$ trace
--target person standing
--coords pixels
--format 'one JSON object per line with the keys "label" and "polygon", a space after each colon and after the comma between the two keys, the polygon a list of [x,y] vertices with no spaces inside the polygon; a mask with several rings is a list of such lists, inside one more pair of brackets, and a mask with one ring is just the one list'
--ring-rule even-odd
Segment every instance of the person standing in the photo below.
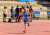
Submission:
{"label": "person standing", "polygon": [[22,19],[23,22],[24,11],[24,6],[21,6],[22,10],[21,8],[20,17],[21,15],[20,21]]}
{"label": "person standing", "polygon": [[[19,14],[20,8],[19,10],[19,6],[18,4],[15,10],[16,15],[15,13],[16,19],[16,21],[14,22],[19,22]],[[18,18],[18,21],[17,20]]]}
{"label": "person standing", "polygon": [[3,14],[3,22],[6,22],[7,12],[7,7],[4,7]]}
{"label": "person standing", "polygon": [[13,10],[14,7],[12,5],[11,10],[11,21],[13,24],[13,20],[14,14],[13,15],[14,8]]}
{"label": "person standing", "polygon": [[32,22],[32,18],[33,12],[32,6],[30,6],[30,22]]}

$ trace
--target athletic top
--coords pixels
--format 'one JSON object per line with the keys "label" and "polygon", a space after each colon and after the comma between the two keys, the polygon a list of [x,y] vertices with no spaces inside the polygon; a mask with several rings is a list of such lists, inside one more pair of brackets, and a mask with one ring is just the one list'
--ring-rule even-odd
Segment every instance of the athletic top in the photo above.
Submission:
{"label": "athletic top", "polygon": [[15,10],[16,15],[18,12],[19,14],[19,10],[21,9],[17,8]]}
{"label": "athletic top", "polygon": [[11,10],[12,15],[14,10],[12,9],[11,9]]}
{"label": "athletic top", "polygon": [[28,12],[24,12],[24,17],[27,18],[28,18]]}
{"label": "athletic top", "polygon": [[24,9],[22,9],[21,12],[21,17],[23,15],[24,11]]}
{"label": "athletic top", "polygon": [[24,9],[22,9],[21,11],[23,14],[24,10]]}
{"label": "athletic top", "polygon": [[24,22],[28,22],[28,13],[30,12],[24,12]]}
{"label": "athletic top", "polygon": [[6,14],[7,10],[8,9],[4,9],[3,12],[3,14]]}
{"label": "athletic top", "polygon": [[27,12],[29,12],[29,9],[27,9]]}

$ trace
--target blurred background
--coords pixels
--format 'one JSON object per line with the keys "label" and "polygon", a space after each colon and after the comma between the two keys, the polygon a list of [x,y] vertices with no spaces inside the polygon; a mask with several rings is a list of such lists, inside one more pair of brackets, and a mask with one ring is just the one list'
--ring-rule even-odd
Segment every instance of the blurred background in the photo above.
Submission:
{"label": "blurred background", "polygon": [[10,12],[11,6],[14,6],[14,11],[16,7],[18,5],[19,5],[19,9],[22,5],[24,6],[29,5],[30,6],[31,5],[33,9],[33,19],[44,20],[48,20],[50,17],[50,0],[0,0],[0,19],[4,18],[3,17],[3,12],[4,6],[6,6],[8,11],[7,14],[8,15],[7,18],[10,17]]}

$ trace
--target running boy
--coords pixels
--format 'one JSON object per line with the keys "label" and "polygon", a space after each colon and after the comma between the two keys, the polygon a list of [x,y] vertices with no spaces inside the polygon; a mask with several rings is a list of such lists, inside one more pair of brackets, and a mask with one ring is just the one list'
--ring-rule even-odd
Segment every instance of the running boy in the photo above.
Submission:
{"label": "running boy", "polygon": [[7,22],[6,21],[7,13],[6,15],[7,11],[7,7],[4,7],[3,14],[3,22]]}
{"label": "running boy", "polygon": [[[25,34],[26,30],[26,25],[28,21],[28,14],[30,13],[27,12],[27,8],[25,8],[24,17],[24,22],[25,30],[23,31]],[[29,27],[29,22],[28,25]]]}

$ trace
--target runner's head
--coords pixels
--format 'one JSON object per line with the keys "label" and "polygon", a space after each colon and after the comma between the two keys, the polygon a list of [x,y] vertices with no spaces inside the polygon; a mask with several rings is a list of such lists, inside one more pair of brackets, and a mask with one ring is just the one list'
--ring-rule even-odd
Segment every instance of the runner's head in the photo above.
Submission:
{"label": "runner's head", "polygon": [[25,8],[25,12],[27,12],[27,8]]}

